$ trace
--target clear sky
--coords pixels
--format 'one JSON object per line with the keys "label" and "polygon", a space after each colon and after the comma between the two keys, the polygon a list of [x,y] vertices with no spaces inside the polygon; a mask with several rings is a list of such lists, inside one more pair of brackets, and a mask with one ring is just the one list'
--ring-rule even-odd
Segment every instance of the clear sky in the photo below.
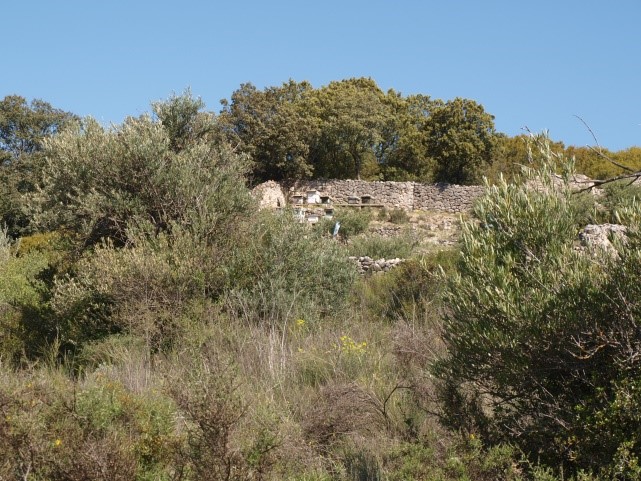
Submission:
{"label": "clear sky", "polygon": [[592,128],[600,144],[614,151],[641,144],[641,0],[541,0],[537,1],[495,0],[327,0],[323,1],[259,0],[232,1],[178,0],[1,0],[0,5],[2,52],[0,64],[0,98],[11,93],[46,100],[56,107],[84,116],[90,115],[105,123],[119,123],[128,115],[138,115],[149,110],[149,103],[189,88],[206,102],[208,110],[220,111],[219,99],[226,98],[244,82],[251,82],[259,88],[280,84],[289,79],[309,81],[317,88],[334,80],[363,76],[373,78],[383,90],[392,88],[405,94],[421,93],[446,100],[461,96],[481,103],[495,118],[496,129],[509,135],[519,134],[526,125],[533,131],[549,130],[551,137],[571,145],[594,145],[591,134],[575,116],[580,116]]}

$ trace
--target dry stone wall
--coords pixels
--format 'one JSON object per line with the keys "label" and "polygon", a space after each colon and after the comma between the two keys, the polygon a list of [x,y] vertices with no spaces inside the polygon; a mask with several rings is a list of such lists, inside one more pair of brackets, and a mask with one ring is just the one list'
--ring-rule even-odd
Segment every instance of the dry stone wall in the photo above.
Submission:
{"label": "dry stone wall", "polygon": [[367,203],[393,209],[397,208],[409,211],[416,210],[439,211],[451,213],[465,212],[470,210],[474,202],[483,192],[483,186],[464,186],[449,184],[424,184],[413,182],[371,182],[355,180],[312,180],[310,181],[299,181],[287,189],[275,182],[270,181],[257,187],[254,192],[262,207],[278,207],[276,199],[280,205],[284,197],[291,198],[296,192],[305,195],[307,191],[319,191],[322,196],[329,196],[334,204],[347,204],[357,199],[359,203]]}
{"label": "dry stone wall", "polygon": [[373,182],[354,180],[313,180],[311,181],[299,182],[290,188],[290,194],[297,192],[304,193],[309,190],[318,190],[321,194],[330,196],[335,204],[348,204],[350,197],[357,197],[361,199],[365,196],[371,196],[370,203],[392,208],[399,208],[407,210],[413,210],[413,202],[414,182]]}
{"label": "dry stone wall", "polygon": [[425,210],[440,211],[452,213],[456,213],[470,211],[475,200],[483,194],[484,186],[465,186],[441,183],[437,184],[426,184],[414,183],[413,210]]}

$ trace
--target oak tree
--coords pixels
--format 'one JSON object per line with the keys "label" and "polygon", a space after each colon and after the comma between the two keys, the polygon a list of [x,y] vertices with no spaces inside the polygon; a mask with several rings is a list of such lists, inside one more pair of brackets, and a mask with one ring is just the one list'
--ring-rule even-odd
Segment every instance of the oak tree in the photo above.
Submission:
{"label": "oak tree", "polygon": [[427,151],[436,164],[434,177],[436,181],[460,184],[472,184],[480,182],[484,171],[491,163],[495,144],[495,136],[494,117],[484,110],[483,106],[472,100],[460,98],[435,105],[431,111],[427,125]]}

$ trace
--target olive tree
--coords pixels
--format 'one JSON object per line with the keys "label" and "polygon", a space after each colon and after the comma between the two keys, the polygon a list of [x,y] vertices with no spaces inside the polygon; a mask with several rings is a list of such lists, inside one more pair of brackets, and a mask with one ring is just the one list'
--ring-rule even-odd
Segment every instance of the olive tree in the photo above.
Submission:
{"label": "olive tree", "polygon": [[474,209],[474,218],[463,223],[462,253],[456,274],[448,279],[443,334],[448,350],[433,366],[433,372],[442,382],[443,419],[451,426],[482,436],[488,443],[514,442],[534,461],[609,474],[617,465],[633,471],[641,446],[638,411],[641,406],[641,328],[641,238],[639,234],[640,207],[634,200],[615,214],[627,227],[626,240],[614,241],[614,249],[584,248],[577,245],[578,220],[575,198],[567,183],[555,181],[553,156],[545,142],[541,146],[548,161],[538,172],[528,171],[522,184],[510,184],[503,180],[489,187]]}
{"label": "olive tree", "polygon": [[6,225],[9,235],[14,238],[30,233],[30,219],[25,210],[24,199],[25,195],[34,190],[34,185],[42,167],[42,150],[45,139],[55,135],[77,119],[75,115],[52,107],[49,103],[35,99],[29,102],[23,97],[16,95],[9,95],[0,100],[0,225]]}
{"label": "olive tree", "polygon": [[173,221],[211,239],[248,206],[250,198],[244,177],[249,162],[217,137],[214,116],[201,110],[203,104],[188,93],[153,105],[155,114],[127,118],[123,124],[107,129],[90,117],[45,142],[44,152],[46,161],[37,192],[30,197],[30,205],[39,226],[45,229],[64,229],[77,233],[87,246],[107,238],[121,244],[127,242],[126,231],[131,220],[149,222],[158,230],[167,230]]}

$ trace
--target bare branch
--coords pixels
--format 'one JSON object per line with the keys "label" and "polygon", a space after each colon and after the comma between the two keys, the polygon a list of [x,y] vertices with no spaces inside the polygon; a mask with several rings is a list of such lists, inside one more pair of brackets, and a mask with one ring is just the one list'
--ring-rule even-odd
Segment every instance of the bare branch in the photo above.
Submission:
{"label": "bare branch", "polygon": [[591,150],[601,157],[608,161],[614,165],[632,173],[636,173],[635,170],[616,161],[604,153],[602,148],[599,143],[597,138],[593,131],[587,123],[579,116],[575,115],[576,118],[581,121],[586,128],[590,133],[596,145],[596,148],[592,146],[588,146]]}
{"label": "bare branch", "polygon": [[627,179],[631,179],[629,185],[633,184],[635,181],[641,177],[641,171],[637,171],[630,174],[624,174],[606,179],[600,180],[591,180],[592,185],[586,187],[575,191],[576,194],[591,190],[592,188],[597,187],[604,185],[621,180]]}

